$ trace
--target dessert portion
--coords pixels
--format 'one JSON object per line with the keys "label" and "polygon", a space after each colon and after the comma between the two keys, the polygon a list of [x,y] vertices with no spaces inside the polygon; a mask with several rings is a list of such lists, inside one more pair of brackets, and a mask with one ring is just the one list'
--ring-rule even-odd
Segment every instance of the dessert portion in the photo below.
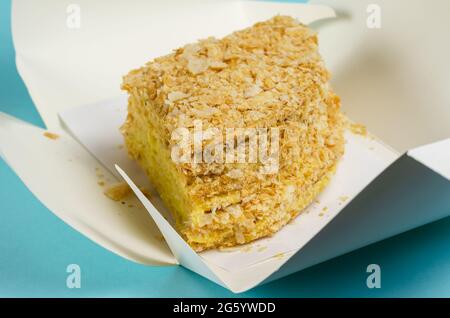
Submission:
{"label": "dessert portion", "polygon": [[246,243],[275,233],[301,212],[327,185],[344,150],[344,119],[340,112],[340,101],[328,84],[330,76],[318,52],[318,42],[315,33],[289,16],[276,16],[271,19],[233,33],[221,39],[208,38],[175,50],[171,54],[157,58],[124,77],[122,88],[129,93],[128,116],[121,129],[130,156],[139,162],[175,219],[178,231],[196,251],[220,247],[228,247]]}

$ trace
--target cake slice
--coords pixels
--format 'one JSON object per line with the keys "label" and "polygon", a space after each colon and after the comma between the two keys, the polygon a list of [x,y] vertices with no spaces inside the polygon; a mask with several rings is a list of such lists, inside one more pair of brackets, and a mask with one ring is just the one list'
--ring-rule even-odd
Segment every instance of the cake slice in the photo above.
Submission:
{"label": "cake slice", "polygon": [[130,156],[139,162],[176,220],[177,230],[196,251],[220,247],[228,247],[246,243],[275,233],[301,212],[327,185],[344,150],[343,123],[339,99],[329,87],[329,74],[318,52],[317,36],[312,31],[291,17],[277,16],[220,39],[208,38],[175,50],[171,54],[157,58],[141,68],[132,71],[124,77],[122,88],[129,93],[128,116],[121,129]]}

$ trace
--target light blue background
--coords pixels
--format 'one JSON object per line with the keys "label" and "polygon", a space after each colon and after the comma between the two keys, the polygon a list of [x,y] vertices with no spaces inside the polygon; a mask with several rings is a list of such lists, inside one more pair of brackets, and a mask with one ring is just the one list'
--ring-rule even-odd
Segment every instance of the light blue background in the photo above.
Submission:
{"label": "light blue background", "polygon": [[[32,195],[9,167],[0,158],[0,296],[18,296],[41,297],[45,296],[74,297],[102,296],[175,297],[231,297],[236,295],[181,267],[148,267],[125,260],[103,249],[66,225],[49,211]],[[450,297],[450,217],[440,221],[351,253],[271,283],[256,288],[239,296],[256,297]],[[0,1],[0,110],[39,126],[44,126],[16,70],[10,28],[10,1]],[[371,290],[366,287],[366,266],[372,263],[380,264],[382,271],[382,289]],[[82,272],[82,289],[66,289],[66,266],[72,263],[80,264]]]}

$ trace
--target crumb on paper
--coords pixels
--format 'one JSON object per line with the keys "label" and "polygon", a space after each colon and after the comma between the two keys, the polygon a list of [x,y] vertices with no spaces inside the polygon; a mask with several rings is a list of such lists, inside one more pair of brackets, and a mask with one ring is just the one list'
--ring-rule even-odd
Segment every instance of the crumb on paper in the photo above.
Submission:
{"label": "crumb on paper", "polygon": [[98,167],[95,168],[96,176],[99,178],[103,178],[104,176],[102,169]]}
{"label": "crumb on paper", "polygon": [[284,253],[279,253],[273,256],[273,257],[277,259],[283,259],[285,255]]}
{"label": "crumb on paper", "polygon": [[323,207],[322,211],[324,212],[328,211],[328,207],[326,206],[324,207]]}
{"label": "crumb on paper", "polygon": [[98,181],[97,183],[98,185],[103,187],[104,185],[105,187],[105,182],[103,181]]}
{"label": "crumb on paper", "polygon": [[153,235],[155,239],[159,240],[157,241],[163,242],[165,241],[164,237],[160,234],[156,234],[154,235]]}
{"label": "crumb on paper", "polygon": [[117,183],[107,187],[104,192],[105,195],[109,198],[115,201],[120,201],[129,196],[132,192],[131,188],[129,187],[127,183],[123,182],[121,183]]}
{"label": "crumb on paper", "polygon": [[252,249],[252,245],[247,245],[243,247],[240,249],[241,252],[246,253],[250,252]]}
{"label": "crumb on paper", "polygon": [[267,246],[262,246],[257,249],[258,252],[262,252],[266,250],[267,248]]}
{"label": "crumb on paper", "polygon": [[347,196],[340,196],[339,199],[341,202],[344,202],[348,200],[350,198]]}
{"label": "crumb on paper", "polygon": [[323,217],[324,215],[324,213],[319,213],[319,217]]}
{"label": "crumb on paper", "polygon": [[232,247],[218,247],[218,251],[220,252],[229,253],[240,251],[239,250],[242,248],[239,246],[236,246]]}
{"label": "crumb on paper", "polygon": [[363,136],[367,136],[367,129],[365,125],[355,123],[351,123],[350,126],[350,130],[355,134],[361,135]]}
{"label": "crumb on paper", "polygon": [[47,131],[43,133],[44,136],[49,139],[53,140],[57,140],[60,136],[58,134],[54,133],[52,133]]}

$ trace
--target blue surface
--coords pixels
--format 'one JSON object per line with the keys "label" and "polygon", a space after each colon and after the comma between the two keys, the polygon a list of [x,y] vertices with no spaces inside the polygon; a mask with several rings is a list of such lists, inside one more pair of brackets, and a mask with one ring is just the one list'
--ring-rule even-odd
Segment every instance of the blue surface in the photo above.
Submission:
{"label": "blue surface", "polygon": [[[26,296],[37,297],[48,296],[75,297],[90,296],[189,297],[233,297],[232,293],[181,267],[148,267],[125,260],[103,249],[66,225],[49,211],[32,195],[9,167],[0,158],[0,296]],[[271,283],[256,288],[239,296],[256,297],[446,297],[450,297],[450,217],[443,220],[351,253]],[[42,122],[16,70],[10,30],[10,1],[0,1],[0,110],[42,127]],[[366,287],[366,266],[373,263],[380,264],[382,272],[382,288],[374,290]],[[66,284],[66,266],[72,262],[81,266],[81,289],[67,289]]]}

